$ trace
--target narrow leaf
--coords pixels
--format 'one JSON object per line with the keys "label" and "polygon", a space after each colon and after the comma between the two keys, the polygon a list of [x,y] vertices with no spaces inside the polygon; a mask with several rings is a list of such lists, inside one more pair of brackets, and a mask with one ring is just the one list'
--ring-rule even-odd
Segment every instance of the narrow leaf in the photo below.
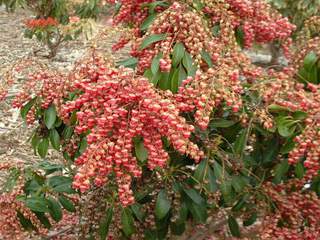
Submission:
{"label": "narrow leaf", "polygon": [[139,49],[140,50],[142,50],[148,47],[152,44],[166,39],[167,35],[165,34],[152,34],[154,35],[147,36],[143,41]]}

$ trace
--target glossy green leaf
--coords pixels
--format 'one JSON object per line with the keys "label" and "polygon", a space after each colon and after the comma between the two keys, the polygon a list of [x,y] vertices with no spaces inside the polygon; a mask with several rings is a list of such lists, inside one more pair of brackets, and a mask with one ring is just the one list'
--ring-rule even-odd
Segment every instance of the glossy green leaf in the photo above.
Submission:
{"label": "glossy green leaf", "polygon": [[236,122],[230,120],[220,119],[214,119],[210,122],[209,126],[215,128],[227,128],[233,126]]}
{"label": "glossy green leaf", "polygon": [[70,212],[75,212],[76,210],[74,205],[73,202],[66,197],[62,195],[61,194],[58,198],[58,199],[60,203],[63,207],[65,209]]}
{"label": "glossy green leaf", "polygon": [[305,56],[304,61],[304,68],[305,68],[307,72],[311,71],[312,67],[314,66],[318,59],[318,58],[315,52],[312,51],[310,52]]}
{"label": "glossy green leaf", "polygon": [[44,122],[47,128],[50,129],[54,126],[57,116],[56,110],[54,105],[50,105],[50,107],[44,111]]}
{"label": "glossy green leaf", "polygon": [[5,181],[6,182],[2,183],[2,187],[0,193],[5,192],[9,192],[13,190],[13,189],[16,185],[18,179],[20,175],[20,170],[17,168],[12,168],[8,170],[7,170],[9,174],[5,179]]}
{"label": "glossy green leaf", "polygon": [[179,68],[175,69],[174,73],[171,79],[171,86],[170,90],[174,93],[177,93],[179,85]]}
{"label": "glossy green leaf", "polygon": [[194,189],[190,188],[192,189],[183,188],[185,189],[183,189],[186,194],[190,199],[197,204],[201,204],[204,203],[204,199],[202,197],[199,192],[198,192]]}
{"label": "glossy green leaf", "polygon": [[185,52],[185,48],[183,44],[184,43],[179,42],[177,43],[176,43],[173,50],[172,63],[174,67],[178,66],[179,62],[180,63],[184,56]]}
{"label": "glossy green leaf", "polygon": [[199,205],[193,202],[187,206],[192,215],[195,221],[199,223],[205,223],[208,217],[206,208],[205,204],[203,204]]}
{"label": "glossy green leaf", "polygon": [[49,145],[49,141],[48,138],[43,138],[45,139],[42,139],[40,143],[38,145],[38,154],[39,154],[41,158],[45,158],[47,154]]}
{"label": "glossy green leaf", "polygon": [[151,65],[151,71],[154,76],[157,72],[158,72],[160,63],[160,59],[161,59],[163,55],[164,54],[160,53],[158,55],[153,58]]}
{"label": "glossy green leaf", "polygon": [[163,189],[159,192],[156,203],[155,214],[157,218],[159,220],[164,218],[170,210],[171,206],[171,202],[168,199],[168,197],[166,191]]}
{"label": "glossy green leaf", "polygon": [[152,44],[166,39],[167,37],[167,35],[165,34],[152,34],[154,35],[147,36],[143,41],[139,49],[140,50],[142,50],[148,47]]}
{"label": "glossy green leaf", "polygon": [[237,221],[234,217],[230,216],[229,216],[228,220],[228,224],[230,231],[232,235],[232,236],[241,238],[240,228]]}
{"label": "glossy green leaf", "polygon": [[17,216],[22,227],[26,230],[36,230],[36,227],[32,224],[31,220],[26,218],[20,211],[15,211],[17,212]]}
{"label": "glossy green leaf", "polygon": [[295,111],[292,115],[292,117],[296,120],[304,120],[306,117],[307,119],[308,113],[301,111]]}
{"label": "glossy green leaf", "polygon": [[73,134],[74,130],[73,127],[69,126],[68,126],[66,127],[65,127],[62,133],[62,136],[64,140],[66,140],[70,139]]}
{"label": "glossy green leaf", "polygon": [[22,107],[20,111],[21,116],[25,121],[26,119],[26,117],[28,113],[31,109],[35,103],[36,102],[36,98],[31,99],[27,104],[26,104]]}
{"label": "glossy green leaf", "polygon": [[234,144],[234,149],[235,153],[240,155],[244,153],[243,152],[247,144],[247,137],[248,129],[244,129],[240,131],[240,133],[236,139],[236,140]]}
{"label": "glossy green leaf", "polygon": [[213,65],[211,57],[209,53],[203,50],[201,53],[202,58],[207,64],[209,68],[213,67]]}
{"label": "glossy green leaf", "polygon": [[191,55],[188,53],[186,51],[182,61],[183,63],[183,65],[186,69],[189,76],[192,76],[193,74],[194,69],[193,62]]}
{"label": "glossy green leaf", "polygon": [[274,173],[274,180],[276,183],[280,183],[282,179],[285,175],[288,172],[289,168],[288,160],[284,159],[286,160],[282,160],[279,164],[276,165]]}
{"label": "glossy green leaf", "polygon": [[148,152],[146,148],[145,148],[142,140],[136,140],[138,141],[134,141],[135,152],[136,154],[137,159],[141,162],[145,162],[147,160],[148,156]]}
{"label": "glossy green leaf", "polygon": [[157,15],[156,14],[152,14],[148,16],[143,22],[140,27],[140,30],[144,31],[148,29],[153,23]]}
{"label": "glossy green leaf", "polygon": [[247,185],[247,181],[243,178],[245,177],[239,176],[232,176],[232,178],[231,183],[236,192],[241,193],[246,186]]}
{"label": "glossy green leaf", "polygon": [[26,199],[25,203],[26,207],[33,211],[38,212],[49,212],[49,210],[47,204],[46,199],[41,197],[32,197],[27,199]]}
{"label": "glossy green leaf", "polygon": [[119,66],[123,66],[125,67],[134,69],[138,63],[138,59],[133,57],[117,62],[117,64],[115,65]]}
{"label": "glossy green leaf", "polygon": [[214,163],[214,164],[213,168],[215,177],[219,180],[223,179],[225,176],[225,172],[221,166],[216,160]]}
{"label": "glossy green leaf", "polygon": [[53,226],[50,223],[49,219],[46,217],[45,213],[41,212],[34,212],[36,216],[39,220],[45,227],[45,228],[49,229]]}
{"label": "glossy green leaf", "polygon": [[272,104],[268,106],[268,111],[273,112],[289,111],[291,111],[287,108],[276,104]]}
{"label": "glossy green leaf", "polygon": [[113,207],[112,209],[111,207],[107,209],[105,216],[102,217],[99,227],[98,233],[101,240],[106,240],[106,239],[108,235],[110,225],[112,221],[113,213]]}
{"label": "glossy green leaf", "polygon": [[59,134],[57,130],[53,128],[53,129],[50,130],[49,136],[51,144],[54,149],[59,150],[60,148],[60,138]]}
{"label": "glossy green leaf", "polygon": [[37,149],[39,142],[40,144],[41,139],[39,135],[37,133],[37,131],[33,136],[31,140],[31,144],[34,150],[35,155],[37,153]]}
{"label": "glossy green leaf", "polygon": [[141,204],[137,203],[136,203],[132,205],[131,204],[131,209],[137,219],[141,222],[143,222],[145,219],[145,213],[143,209],[143,206]]}
{"label": "glossy green leaf", "polygon": [[49,212],[52,218],[57,222],[59,222],[62,218],[62,210],[60,205],[58,201],[52,197],[50,195],[47,199],[48,204]]}
{"label": "glossy green leaf", "polygon": [[229,203],[232,199],[233,193],[231,181],[225,180],[227,181],[223,181],[220,185],[220,188],[223,198],[226,203]]}
{"label": "glossy green leaf", "polygon": [[300,162],[299,163],[295,165],[295,174],[297,178],[302,179],[304,175],[305,171],[303,164]]}
{"label": "glossy green leaf", "polygon": [[251,214],[247,219],[243,221],[243,225],[245,226],[249,226],[255,223],[257,219],[257,213],[255,212]]}
{"label": "glossy green leaf", "polygon": [[135,231],[134,220],[132,214],[129,208],[125,208],[122,210],[121,217],[121,223],[122,229],[126,236],[129,237],[134,233],[135,233],[136,229]]}

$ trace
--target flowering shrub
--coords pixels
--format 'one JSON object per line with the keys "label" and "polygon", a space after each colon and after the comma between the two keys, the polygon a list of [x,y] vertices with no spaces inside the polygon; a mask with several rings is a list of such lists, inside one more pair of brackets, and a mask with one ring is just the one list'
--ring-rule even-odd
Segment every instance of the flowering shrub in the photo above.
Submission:
{"label": "flowering shrub", "polygon": [[[112,49],[116,50],[131,42],[130,59],[115,63],[102,57],[94,50],[68,73],[63,74],[43,68],[29,75],[22,92],[14,99],[13,106],[21,109],[21,115],[29,123],[37,126],[32,138],[32,144],[37,154],[46,159],[49,146],[62,152],[64,159],[59,174],[46,164],[44,185],[50,185],[53,191],[39,192],[43,209],[31,209],[35,212],[41,212],[54,218],[57,213],[50,201],[51,194],[59,199],[61,189],[69,189],[63,194],[79,194],[79,201],[75,201],[79,222],[76,232],[78,238],[115,239],[163,239],[184,233],[190,222],[207,227],[210,234],[218,238],[235,237],[258,237],[262,239],[316,239],[319,234],[319,121],[318,112],[319,106],[318,65],[319,47],[313,35],[302,39],[305,48],[297,54],[289,48],[290,37],[295,27],[263,1],[208,1],[135,1],[118,1],[113,24],[122,24],[130,28]],[[273,41],[281,42],[288,54],[289,65],[280,70],[259,68],[253,64],[240,48]],[[20,66],[8,75],[8,85],[12,84],[15,73],[26,74],[27,68]],[[222,223],[211,227],[210,221],[218,215]],[[25,206],[30,209],[27,202],[30,197],[28,192],[23,192]],[[52,186],[52,177],[60,179]],[[60,200],[55,206],[65,207]]]}
{"label": "flowering shrub", "polygon": [[30,9],[34,13],[34,17],[25,21],[25,37],[31,38],[35,37],[39,41],[49,48],[50,53],[48,57],[50,58],[55,56],[60,45],[62,43],[66,41],[75,39],[83,32],[87,32],[92,28],[92,24],[88,19],[95,19],[101,11],[97,10],[104,7],[98,0],[84,1],[80,4],[75,2],[62,0],[58,2],[50,0],[39,1],[27,0],[19,1],[5,0],[1,0],[0,5],[4,4],[8,10],[12,11],[19,7]]}

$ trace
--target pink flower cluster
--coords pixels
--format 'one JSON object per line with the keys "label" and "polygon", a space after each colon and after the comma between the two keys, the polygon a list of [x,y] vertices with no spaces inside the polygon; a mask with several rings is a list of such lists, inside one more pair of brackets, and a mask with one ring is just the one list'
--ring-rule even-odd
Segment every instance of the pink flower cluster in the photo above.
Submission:
{"label": "pink flower cluster", "polygon": [[96,58],[92,63],[84,67],[81,71],[87,71],[87,75],[75,80],[75,88],[82,92],[76,100],[67,103],[62,107],[61,116],[66,122],[73,111],[77,111],[78,122],[75,131],[79,134],[91,131],[87,137],[88,149],[75,161],[79,168],[74,180],[73,186],[84,192],[90,188],[90,179],[93,178],[96,185],[100,186],[106,182],[109,175],[114,173],[119,187],[119,197],[122,204],[126,206],[134,201],[130,185],[132,177],[141,177],[141,169],[137,160],[133,153],[133,138],[142,136],[145,147],[148,151],[148,166],[151,170],[157,167],[164,167],[169,157],[167,152],[163,148],[162,137],[166,137],[175,149],[182,154],[187,154],[198,163],[204,154],[197,146],[188,139],[195,128],[191,125],[187,124],[185,118],[179,116],[180,112],[175,105],[171,92],[159,92],[145,78],[135,77],[133,71],[126,69],[116,69],[106,67],[101,59]]}

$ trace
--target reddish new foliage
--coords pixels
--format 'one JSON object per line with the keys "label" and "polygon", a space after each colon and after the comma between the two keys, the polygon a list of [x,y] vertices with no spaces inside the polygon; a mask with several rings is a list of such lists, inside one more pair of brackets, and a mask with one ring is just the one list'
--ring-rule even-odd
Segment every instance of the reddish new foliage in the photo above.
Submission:
{"label": "reddish new foliage", "polygon": [[49,18],[30,19],[25,22],[26,26],[31,29],[40,28],[45,28],[53,26],[57,26],[58,25],[58,21],[55,19],[51,17],[47,17]]}

